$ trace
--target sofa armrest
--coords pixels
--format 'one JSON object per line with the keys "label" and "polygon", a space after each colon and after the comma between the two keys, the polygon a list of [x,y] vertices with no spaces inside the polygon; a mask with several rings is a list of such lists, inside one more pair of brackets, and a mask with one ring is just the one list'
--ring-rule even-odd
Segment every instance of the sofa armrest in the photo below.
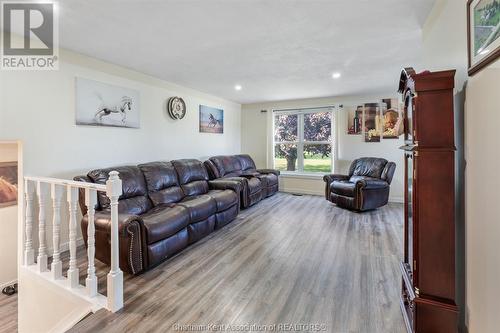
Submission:
{"label": "sofa armrest", "polygon": [[238,176],[245,179],[249,179],[257,177],[261,174],[258,173],[243,173]]}
{"label": "sofa armrest", "polygon": [[330,187],[330,186],[333,181],[344,180],[349,180],[350,177],[346,175],[334,174],[324,175],[323,180],[326,182],[325,187],[325,198],[330,201],[331,196]]}
{"label": "sofa armrest", "polygon": [[361,180],[357,180],[356,183],[356,187],[358,187],[361,189],[383,189],[389,187],[389,186],[388,182],[384,180],[372,179],[365,179]]}
{"label": "sofa armrest", "polygon": [[348,175],[334,174],[324,175],[323,179],[325,182],[330,183],[334,181],[345,180],[349,180],[350,177]]}
{"label": "sofa armrest", "polygon": [[[135,275],[144,270],[145,265],[143,231],[143,221],[138,215],[118,214],[119,264],[121,270]],[[95,230],[95,238],[96,258],[101,261],[109,265],[111,264],[111,219],[109,211],[97,211],[94,218]],[[82,233],[86,247],[87,245],[87,237],[88,215],[84,215],[81,221]]]}
{"label": "sofa armrest", "polygon": [[211,180],[208,182],[209,186],[210,189],[217,190],[225,190],[229,189],[234,191],[235,192],[239,195],[240,192],[242,188],[241,180],[239,179],[224,179],[220,178],[222,179]]}
{"label": "sofa armrest", "polygon": [[217,179],[221,177],[220,173],[215,164],[210,160],[206,160],[203,164],[206,169],[209,176],[209,179]]}
{"label": "sofa armrest", "polygon": [[237,207],[239,213],[241,203],[244,198],[242,198],[242,193],[245,186],[246,179],[238,177],[232,177],[230,178],[222,178],[214,180],[209,181],[209,188],[215,190],[231,190],[235,192],[237,196],[238,200]]}
{"label": "sofa armrest", "polygon": [[257,169],[256,171],[262,174],[273,174],[277,176],[281,175],[279,170],[271,169]]}

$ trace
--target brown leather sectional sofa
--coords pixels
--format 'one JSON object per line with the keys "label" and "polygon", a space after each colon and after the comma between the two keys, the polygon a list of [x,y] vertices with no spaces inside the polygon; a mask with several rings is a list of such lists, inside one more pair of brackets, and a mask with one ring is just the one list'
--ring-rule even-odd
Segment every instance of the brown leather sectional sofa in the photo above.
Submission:
{"label": "brown leather sectional sofa", "polygon": [[[250,172],[241,177],[227,177],[215,179],[212,174],[210,178],[204,163],[194,159],[183,159],[169,162],[154,162],[132,166],[125,166],[93,170],[85,176],[77,176],[74,180],[105,184],[111,170],[117,170],[122,183],[123,193],[119,199],[119,232],[120,268],[131,274],[137,274],[158,264],[219,228],[234,220],[242,206],[247,207],[240,202],[241,198],[261,198],[269,193],[268,188],[276,189],[274,176],[269,184],[264,179],[266,174],[259,174],[255,168],[246,170],[255,170],[250,177]],[[96,258],[109,265],[110,261],[110,203],[105,193],[98,193],[98,202],[96,206],[95,220]],[[83,237],[86,243],[88,219],[84,195],[81,191],[80,201],[83,217],[81,224]],[[260,181],[260,187],[258,191],[253,188],[255,181]]]}
{"label": "brown leather sectional sofa", "polygon": [[241,207],[245,208],[249,207],[263,199],[274,194],[278,191],[279,185],[278,178],[280,174],[279,170],[269,169],[257,169],[253,160],[248,154],[237,155],[215,156],[208,159],[204,163],[211,179],[217,179],[240,180],[242,189],[241,194]]}

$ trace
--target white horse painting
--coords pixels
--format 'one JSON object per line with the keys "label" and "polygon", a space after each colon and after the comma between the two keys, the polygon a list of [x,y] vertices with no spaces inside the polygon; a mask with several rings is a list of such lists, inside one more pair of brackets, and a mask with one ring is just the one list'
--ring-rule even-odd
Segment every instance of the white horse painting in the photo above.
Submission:
{"label": "white horse painting", "polygon": [[76,78],[76,121],[77,125],[107,126],[120,127],[139,128],[139,92],[131,89],[116,86],[81,78]]}
{"label": "white horse painting", "polygon": [[[109,116],[113,114],[121,114],[121,120],[124,125],[127,115],[127,111],[132,111],[132,98],[125,96],[123,96],[120,105],[116,106],[117,105],[109,107],[103,102],[94,117],[99,123],[103,123],[103,117]],[[100,99],[102,99],[99,94]]]}

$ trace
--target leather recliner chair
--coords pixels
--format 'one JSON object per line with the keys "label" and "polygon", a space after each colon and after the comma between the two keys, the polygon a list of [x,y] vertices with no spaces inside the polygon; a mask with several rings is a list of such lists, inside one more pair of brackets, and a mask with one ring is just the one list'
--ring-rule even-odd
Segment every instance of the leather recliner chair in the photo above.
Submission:
{"label": "leather recliner chair", "polygon": [[397,165],[393,162],[389,162],[382,158],[368,158],[355,159],[350,166],[348,175],[343,175],[333,174],[323,176],[326,183],[325,192],[326,199],[336,204],[340,207],[357,211],[364,211],[378,208],[388,204],[390,185]]}
{"label": "leather recliner chair", "polygon": [[242,189],[240,199],[242,208],[247,208],[258,202],[262,199],[270,196],[276,193],[279,188],[279,179],[280,171],[272,169],[257,169],[253,160],[248,154],[239,154],[241,155],[218,156],[211,157],[204,163],[211,179],[224,179],[240,181]]}
{"label": "leather recliner chair", "polygon": [[[85,176],[77,176],[74,180],[104,184],[108,178],[109,172],[113,170],[118,171],[122,184],[123,193],[120,197],[118,205],[119,215],[119,257],[120,267],[123,271],[133,274],[137,274],[160,263],[191,244],[233,220],[239,212],[240,182],[225,179],[209,181],[207,171],[199,160],[176,160],[171,162],[155,162],[132,166],[127,166],[93,170]],[[95,218],[95,235],[96,259],[110,265],[110,202],[105,193],[98,193]],[[80,205],[84,216],[81,223],[83,238],[87,243],[87,232],[88,218],[84,195],[81,190],[80,195]]]}

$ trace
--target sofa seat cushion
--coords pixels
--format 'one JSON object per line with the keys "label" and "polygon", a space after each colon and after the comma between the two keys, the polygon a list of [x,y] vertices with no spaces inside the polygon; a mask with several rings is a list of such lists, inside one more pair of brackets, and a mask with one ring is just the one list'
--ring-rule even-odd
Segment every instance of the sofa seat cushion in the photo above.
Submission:
{"label": "sofa seat cushion", "polygon": [[258,177],[261,178],[265,178],[266,180],[266,186],[269,187],[273,186],[278,184],[278,176],[277,176],[274,174],[262,174]]}
{"label": "sofa seat cushion", "polygon": [[146,230],[147,243],[151,244],[169,237],[186,228],[190,221],[190,217],[188,209],[181,206],[169,204],[163,204],[155,207],[141,216]]}
{"label": "sofa seat cushion", "polygon": [[190,223],[195,223],[200,221],[205,220],[212,215],[216,214],[217,208],[217,204],[216,200],[211,197],[207,195],[201,195],[195,196],[186,197],[177,204],[188,209],[190,217]]}
{"label": "sofa seat cushion", "polygon": [[330,186],[331,192],[339,195],[351,197],[355,197],[355,193],[356,183],[354,183],[347,181],[333,181]]}
{"label": "sofa seat cushion", "polygon": [[216,200],[217,212],[220,212],[225,210],[238,203],[238,197],[236,193],[234,191],[230,190],[211,190],[206,194]]}
{"label": "sofa seat cushion", "polygon": [[254,177],[248,177],[247,179],[248,189],[250,194],[253,194],[258,192],[261,191],[262,187],[261,181],[258,178]]}

